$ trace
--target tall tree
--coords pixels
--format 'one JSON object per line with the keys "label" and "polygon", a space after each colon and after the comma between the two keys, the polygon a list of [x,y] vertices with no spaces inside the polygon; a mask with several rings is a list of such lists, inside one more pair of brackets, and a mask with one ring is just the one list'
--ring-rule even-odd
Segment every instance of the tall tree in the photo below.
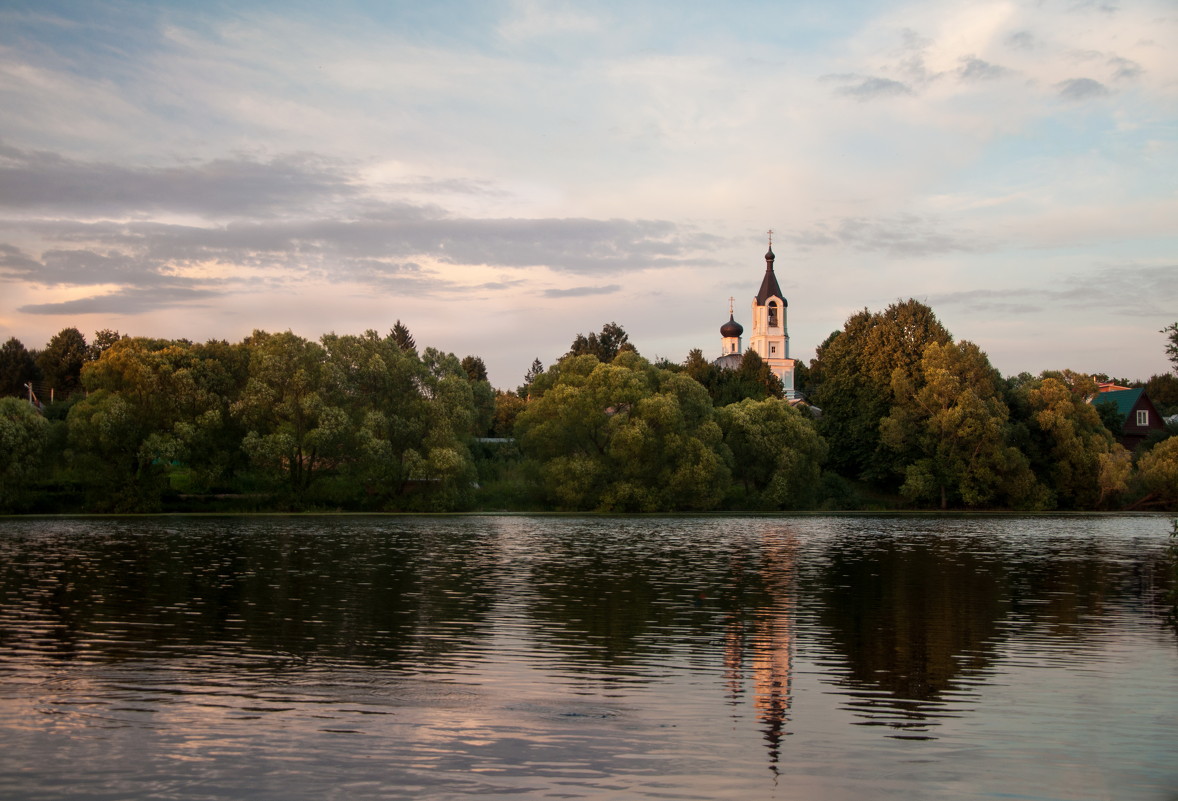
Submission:
{"label": "tall tree", "polygon": [[641,511],[714,508],[721,500],[730,478],[722,456],[722,435],[706,390],[687,375],[656,369],[635,353],[621,353],[608,365],[591,354],[565,358],[544,374],[542,393],[533,396],[516,420],[516,433],[524,454],[535,462],[542,486],[551,501],[560,508]]}
{"label": "tall tree", "polygon": [[636,352],[635,348],[629,341],[628,335],[622,327],[614,321],[604,325],[600,334],[590,333],[587,337],[579,333],[575,338],[566,356],[594,355],[602,362],[609,363],[620,353],[627,351]]}
{"label": "tall tree", "polygon": [[522,384],[517,388],[516,393],[520,398],[527,399],[535,382],[545,371],[544,365],[539,358],[535,358],[525,375]]}
{"label": "tall tree", "polygon": [[11,396],[22,395],[26,393],[25,385],[35,379],[37,369],[33,357],[17,337],[11,337],[0,348],[0,396]]}
{"label": "tall tree", "polygon": [[54,336],[38,357],[38,365],[47,384],[58,393],[68,395],[81,387],[81,372],[90,355],[86,340],[77,328],[70,327],[64,329]]}
{"label": "tall tree", "polygon": [[390,334],[391,338],[400,349],[408,353],[417,354],[417,347],[414,339],[405,325],[398,319],[395,323]]}
{"label": "tall tree", "polygon": [[1178,374],[1178,322],[1175,322],[1159,331],[1167,336],[1167,343],[1165,347],[1167,355],[1174,367],[1174,372]]}
{"label": "tall tree", "polygon": [[826,445],[815,429],[812,420],[779,398],[747,399],[718,408],[718,417],[725,443],[731,451],[733,477],[744,488],[740,508],[783,509],[812,509],[817,499],[821,465],[826,457]]}
{"label": "tall tree", "polygon": [[109,329],[103,329],[95,332],[94,338],[91,342],[89,348],[89,360],[97,360],[112,344],[127,336],[120,334],[117,330]]}
{"label": "tall tree", "polygon": [[256,330],[246,342],[249,353],[249,380],[232,411],[249,430],[241,444],[257,466],[274,477],[281,477],[286,488],[297,502],[305,501],[312,485],[324,472],[335,468],[352,454],[354,430],[350,419],[325,379],[325,348],[289,332],[274,334]]}
{"label": "tall tree", "polygon": [[[892,390],[895,399],[889,415],[880,422],[882,440],[906,461],[901,493],[912,500],[937,503],[943,508],[960,503],[970,507],[1001,506],[1037,507],[1046,502],[1046,494],[1031,471],[1027,458],[1009,443],[1008,409],[1000,393],[1000,379],[983,352],[970,342],[931,342],[927,345],[917,374],[894,370]],[[924,383],[917,384],[915,375]]]}
{"label": "tall tree", "polygon": [[40,471],[48,427],[47,421],[27,402],[14,398],[0,398],[0,511],[20,511],[29,498],[28,488]]}
{"label": "tall tree", "polygon": [[819,351],[813,367],[817,385],[812,401],[823,410],[818,428],[830,447],[830,466],[848,478],[863,479],[888,488],[897,487],[907,463],[904,456],[881,441],[880,421],[890,413],[894,402],[893,377],[897,370],[917,387],[924,384],[920,372],[924,349],[929,343],[946,343],[952,338],[928,306],[912,299],[893,304],[882,312],[872,313],[865,309],[849,318],[840,333],[829,338]]}
{"label": "tall tree", "polygon": [[1034,472],[1052,494],[1047,505],[1067,509],[1096,509],[1105,504],[1120,491],[1124,459],[1119,453],[1125,449],[1116,442],[1102,421],[1099,412],[1088,400],[1095,391],[1095,385],[1088,376],[1069,371],[1046,372],[1039,378],[1016,380],[1006,392],[1014,426],[1013,442],[1029,459]]}

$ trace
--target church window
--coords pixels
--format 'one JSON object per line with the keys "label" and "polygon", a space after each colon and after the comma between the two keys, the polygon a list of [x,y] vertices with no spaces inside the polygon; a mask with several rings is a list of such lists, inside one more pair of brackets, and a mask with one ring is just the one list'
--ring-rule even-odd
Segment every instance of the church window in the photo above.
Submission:
{"label": "church window", "polygon": [[770,354],[775,354],[776,352],[776,348],[775,344],[770,344]]}
{"label": "church window", "polygon": [[768,327],[777,327],[778,323],[778,311],[776,301],[770,300],[768,306]]}

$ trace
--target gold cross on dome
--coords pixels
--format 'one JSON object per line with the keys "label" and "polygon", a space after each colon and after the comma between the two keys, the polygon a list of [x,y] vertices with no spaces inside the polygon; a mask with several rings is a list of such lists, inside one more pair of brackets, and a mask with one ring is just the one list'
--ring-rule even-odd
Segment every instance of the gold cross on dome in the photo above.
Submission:
{"label": "gold cross on dome", "polygon": [[772,242],[772,237],[774,232],[772,228],[768,230],[769,244],[771,248]]}
{"label": "gold cross on dome", "polygon": [[734,303],[735,297],[730,296],[729,300],[730,308],[730,318],[734,313]]}

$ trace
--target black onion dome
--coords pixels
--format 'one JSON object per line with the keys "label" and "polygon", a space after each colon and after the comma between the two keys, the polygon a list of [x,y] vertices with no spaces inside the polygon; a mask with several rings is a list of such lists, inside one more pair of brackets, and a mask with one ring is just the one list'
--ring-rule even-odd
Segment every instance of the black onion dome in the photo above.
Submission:
{"label": "black onion dome", "polygon": [[725,338],[738,337],[742,336],[744,329],[739,323],[735,321],[733,316],[730,313],[730,320],[721,326],[720,330],[721,336]]}

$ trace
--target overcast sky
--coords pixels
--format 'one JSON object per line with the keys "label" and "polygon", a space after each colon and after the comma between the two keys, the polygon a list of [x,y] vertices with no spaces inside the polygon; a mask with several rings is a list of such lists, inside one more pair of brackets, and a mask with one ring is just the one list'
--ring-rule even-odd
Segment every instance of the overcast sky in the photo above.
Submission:
{"label": "overcast sky", "polygon": [[39,348],[65,326],[157,337],[241,339],[256,327],[317,337],[406,324],[419,344],[484,358],[496,387],[515,387],[535,356],[548,365],[582,334],[616,320],[644,355],[682,361],[693,346],[717,357],[730,295],[743,325],[763,273],[767,229],[773,229],[778,277],[788,300],[792,356],[804,359],[853,312],[913,297],[930,304],[955,337],[975,341],[1003,374],[1065,368],[1141,379],[1168,369],[1160,328],[1178,319],[1178,6],[1171,0],[1084,2],[819,1],[785,2],[419,2],[0,2],[0,334]]}

